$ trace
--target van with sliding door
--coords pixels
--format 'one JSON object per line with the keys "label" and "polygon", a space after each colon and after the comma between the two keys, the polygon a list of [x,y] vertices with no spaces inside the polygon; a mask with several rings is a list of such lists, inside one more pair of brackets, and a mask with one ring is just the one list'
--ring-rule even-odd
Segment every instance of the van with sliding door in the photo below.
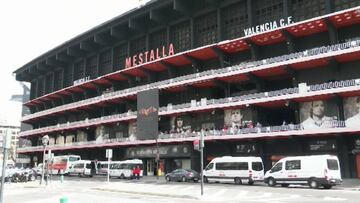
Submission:
{"label": "van with sliding door", "polygon": [[342,181],[341,176],[340,167],[338,157],[331,155],[312,155],[310,156],[301,156],[287,157],[279,160],[270,170],[266,172],[265,177],[265,182],[270,186],[274,186],[278,184],[286,188],[289,184],[299,184],[308,185],[312,188],[317,188],[321,186],[328,189],[335,185],[341,184]]}
{"label": "van with sliding door", "polygon": [[80,160],[72,164],[69,170],[69,175],[77,175],[80,177],[88,176],[89,177],[93,177],[96,173],[97,170],[95,162],[90,160]]}
{"label": "van with sliding door", "polygon": [[241,184],[246,181],[250,186],[255,182],[259,181],[263,181],[264,177],[264,169],[262,159],[259,157],[237,157],[226,156],[222,157],[214,158],[206,167],[203,172],[204,176],[204,182],[232,182],[236,184]]}

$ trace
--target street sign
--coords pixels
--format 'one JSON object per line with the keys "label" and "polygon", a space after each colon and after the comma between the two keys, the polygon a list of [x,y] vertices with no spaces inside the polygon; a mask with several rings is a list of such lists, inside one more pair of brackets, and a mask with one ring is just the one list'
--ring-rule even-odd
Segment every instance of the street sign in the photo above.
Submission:
{"label": "street sign", "polygon": [[111,149],[106,149],[106,158],[107,158],[111,159],[113,154],[113,150]]}
{"label": "street sign", "polygon": [[11,143],[11,134],[7,128],[6,132],[6,136],[4,142],[6,143],[2,146],[6,149],[10,149]]}
{"label": "street sign", "polygon": [[194,150],[198,150],[199,152],[200,148],[200,140],[194,140],[193,142]]}

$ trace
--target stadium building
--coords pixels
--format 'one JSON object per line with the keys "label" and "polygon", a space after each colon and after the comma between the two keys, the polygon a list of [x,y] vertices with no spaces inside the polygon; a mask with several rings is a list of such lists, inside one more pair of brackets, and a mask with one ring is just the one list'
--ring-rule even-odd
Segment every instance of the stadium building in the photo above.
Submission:
{"label": "stadium building", "polygon": [[29,62],[15,71],[17,80],[31,83],[30,100],[23,104],[30,109],[30,114],[23,116],[22,122],[31,125],[33,129],[20,132],[20,138],[29,140],[18,149],[18,153],[29,156],[33,164],[42,159],[41,137],[45,135],[50,137],[49,147],[55,155],[68,154],[78,154],[84,159],[105,160],[105,149],[114,149],[114,160],[137,158],[144,160],[145,174],[152,175],[157,167],[156,161],[159,157],[159,167],[166,172],[178,167],[200,169],[200,156],[192,144],[202,132],[205,136],[204,164],[218,156],[262,156],[267,170],[281,157],[293,155],[334,154],[340,158],[342,175],[346,178],[360,178],[360,0],[200,0],[194,1],[172,0],[153,0],[144,5],[108,21],[60,45]]}

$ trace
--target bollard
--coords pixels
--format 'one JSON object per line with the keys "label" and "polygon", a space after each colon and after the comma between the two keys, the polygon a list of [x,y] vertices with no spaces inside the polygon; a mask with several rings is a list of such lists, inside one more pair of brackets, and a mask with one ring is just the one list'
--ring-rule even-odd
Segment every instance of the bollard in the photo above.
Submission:
{"label": "bollard", "polygon": [[60,180],[62,184],[64,180],[64,176],[62,175],[61,174],[60,179]]}
{"label": "bollard", "polygon": [[60,203],[68,203],[68,198],[66,197],[61,197],[60,199]]}

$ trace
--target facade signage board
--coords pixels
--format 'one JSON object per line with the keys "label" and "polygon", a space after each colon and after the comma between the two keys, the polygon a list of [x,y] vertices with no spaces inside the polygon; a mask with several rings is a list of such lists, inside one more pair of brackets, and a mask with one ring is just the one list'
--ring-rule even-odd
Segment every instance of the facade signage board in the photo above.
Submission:
{"label": "facade signage board", "polygon": [[163,48],[158,48],[148,51],[144,51],[146,52],[136,54],[131,57],[126,58],[125,63],[125,68],[129,68],[149,62],[159,59],[169,56],[174,55],[174,47],[172,43],[170,43],[167,47],[163,46],[161,47]]}
{"label": "facade signage board", "polygon": [[[160,157],[164,158],[169,157],[189,157],[191,154],[191,145],[172,145],[170,146],[159,146],[159,153]],[[156,157],[157,153],[157,149],[155,145],[151,147],[135,147],[129,148],[125,150],[125,157],[128,158],[151,158]]]}
{"label": "facade signage board", "polygon": [[263,24],[248,28],[244,29],[244,33],[246,37],[247,36],[257,34],[268,31],[276,29],[280,27],[283,27],[293,23],[292,18],[292,16],[290,16],[285,19],[283,18],[277,21],[267,22]]}
{"label": "facade signage board", "polygon": [[312,151],[332,151],[337,149],[337,147],[336,140],[314,140],[309,142],[309,150]]}

